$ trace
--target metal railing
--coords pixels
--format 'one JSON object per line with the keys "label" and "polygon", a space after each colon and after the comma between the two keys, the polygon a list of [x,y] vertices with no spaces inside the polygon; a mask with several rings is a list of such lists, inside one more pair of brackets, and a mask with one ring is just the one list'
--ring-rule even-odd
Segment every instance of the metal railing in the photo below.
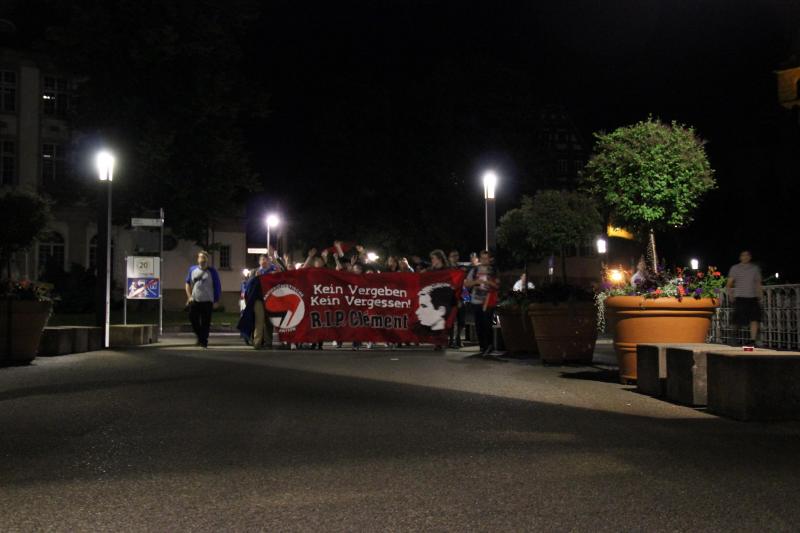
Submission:
{"label": "metal railing", "polygon": [[[800,350],[800,283],[791,285],[775,285],[763,287],[762,308],[762,319],[759,338],[760,344],[764,347],[782,350]],[[710,342],[733,345],[746,343],[749,339],[749,327],[740,328],[733,323],[733,305],[723,290],[719,308],[713,318],[709,338]]]}

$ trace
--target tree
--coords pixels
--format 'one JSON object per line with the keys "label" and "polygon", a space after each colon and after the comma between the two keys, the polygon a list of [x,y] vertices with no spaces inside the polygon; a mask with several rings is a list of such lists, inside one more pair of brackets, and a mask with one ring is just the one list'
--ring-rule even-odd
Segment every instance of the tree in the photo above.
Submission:
{"label": "tree", "polygon": [[538,192],[534,198],[523,196],[521,207],[510,210],[501,219],[498,231],[498,242],[504,247],[510,250],[514,258],[523,261],[534,260],[549,254],[560,254],[562,264],[562,278],[565,284],[567,280],[566,265],[566,250],[568,246],[584,244],[587,240],[600,231],[602,219],[592,200],[577,192],[549,190]]}
{"label": "tree", "polygon": [[584,179],[585,189],[603,205],[607,207],[614,221],[648,237],[648,253],[652,270],[657,271],[657,259],[654,232],[681,227],[690,223],[702,197],[717,185],[704,148],[704,142],[695,133],[694,129],[674,122],[668,124],[649,118],[634,125],[619,128],[608,134],[601,133],[595,134],[597,142],[594,153],[586,167]]}
{"label": "tree", "polygon": [[41,197],[34,193],[16,189],[11,189],[0,193],[0,265],[7,266],[7,275],[11,277],[11,260],[14,253],[25,250],[31,246],[35,240],[41,236],[47,227],[50,219],[50,213],[49,204]]}
{"label": "tree", "polygon": [[72,123],[83,134],[78,149],[89,155],[98,144],[108,144],[117,152],[119,178],[115,182],[116,217],[121,218],[165,206],[167,221],[176,235],[209,246],[209,234],[221,219],[242,214],[247,195],[258,188],[257,176],[251,170],[242,127],[266,115],[266,96],[253,79],[244,50],[257,22],[260,8],[253,0],[232,0],[223,7],[213,0],[173,3],[144,0],[116,0],[112,2],[76,1],[63,8],[62,23],[51,26],[46,34],[50,52],[60,67],[80,75],[79,97]]}

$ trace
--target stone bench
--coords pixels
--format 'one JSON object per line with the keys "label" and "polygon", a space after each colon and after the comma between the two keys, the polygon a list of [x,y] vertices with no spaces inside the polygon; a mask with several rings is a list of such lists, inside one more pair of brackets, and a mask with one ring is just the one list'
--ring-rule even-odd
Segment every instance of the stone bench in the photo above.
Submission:
{"label": "stone bench", "polygon": [[130,324],[126,325],[112,325],[110,329],[110,348],[122,347],[137,346],[146,344],[150,344],[158,342],[158,326],[146,324]]}
{"label": "stone bench", "polygon": [[55,356],[69,354],[74,352],[73,348],[76,343],[74,340],[75,336],[74,329],[68,326],[60,326],[56,327],[45,327],[40,342],[37,354],[39,356]]}
{"label": "stone bench", "polygon": [[709,352],[707,356],[708,376],[708,410],[713,413],[740,420],[800,420],[800,353],[771,351],[749,352],[738,350],[732,351]]}
{"label": "stone bench", "polygon": [[[707,404],[707,353],[712,352],[742,351],[741,347],[733,347],[717,344],[690,344],[682,345],[672,344],[665,347],[666,370],[666,398],[673,402],[685,405],[696,406],[703,406]],[[759,349],[758,353],[766,351]]]}
{"label": "stone bench", "polygon": [[669,343],[652,343],[648,344],[637,344],[637,387],[640,392],[656,397],[663,397],[666,392],[666,378],[667,374],[666,359],[666,349]]}
{"label": "stone bench", "polygon": [[[56,356],[104,349],[104,327],[68,326],[45,327],[44,329],[38,352],[38,356]],[[111,325],[110,330],[110,344],[112,348],[121,347],[136,346],[158,342],[158,329],[157,325],[141,324],[135,325]]]}

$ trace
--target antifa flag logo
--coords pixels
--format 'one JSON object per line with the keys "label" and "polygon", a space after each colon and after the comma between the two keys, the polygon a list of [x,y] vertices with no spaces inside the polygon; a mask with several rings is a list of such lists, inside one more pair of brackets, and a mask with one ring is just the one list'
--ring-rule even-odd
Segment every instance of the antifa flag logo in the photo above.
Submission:
{"label": "antifa flag logo", "polygon": [[292,329],[297,327],[303,319],[305,314],[305,305],[303,301],[302,294],[295,288],[289,285],[282,284],[275,287],[268,292],[264,298],[265,311],[271,322],[274,326],[283,329]]}

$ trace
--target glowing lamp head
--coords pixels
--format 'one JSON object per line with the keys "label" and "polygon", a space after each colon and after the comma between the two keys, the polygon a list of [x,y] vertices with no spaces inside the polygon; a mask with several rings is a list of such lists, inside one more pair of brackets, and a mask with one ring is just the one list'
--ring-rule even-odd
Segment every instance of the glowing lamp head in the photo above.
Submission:
{"label": "glowing lamp head", "polygon": [[777,272],[775,272],[774,277],[777,279],[781,278],[780,277],[779,273]]}
{"label": "glowing lamp head", "polygon": [[624,275],[622,271],[618,269],[614,269],[609,271],[608,277],[611,282],[615,283],[619,283],[623,281],[624,279]]}
{"label": "glowing lamp head", "polygon": [[95,161],[100,181],[113,181],[113,173],[115,161],[114,157],[110,152],[103,150],[96,155]]}
{"label": "glowing lamp head", "polygon": [[371,262],[375,262],[379,257],[376,253],[372,252],[368,252],[367,255],[367,259]]}
{"label": "glowing lamp head", "polygon": [[265,222],[268,228],[273,228],[279,225],[280,221],[279,217],[275,214],[271,214],[266,217],[266,218]]}
{"label": "glowing lamp head", "polygon": [[598,254],[602,254],[606,253],[607,249],[607,244],[606,240],[602,238],[598,238],[596,242],[596,245]]}
{"label": "glowing lamp head", "polygon": [[484,173],[483,178],[484,191],[486,199],[495,199],[495,190],[497,183],[498,179],[496,173],[490,170]]}
{"label": "glowing lamp head", "polygon": [[691,259],[690,261],[690,265],[692,270],[698,270],[699,268],[699,260],[697,259]]}

